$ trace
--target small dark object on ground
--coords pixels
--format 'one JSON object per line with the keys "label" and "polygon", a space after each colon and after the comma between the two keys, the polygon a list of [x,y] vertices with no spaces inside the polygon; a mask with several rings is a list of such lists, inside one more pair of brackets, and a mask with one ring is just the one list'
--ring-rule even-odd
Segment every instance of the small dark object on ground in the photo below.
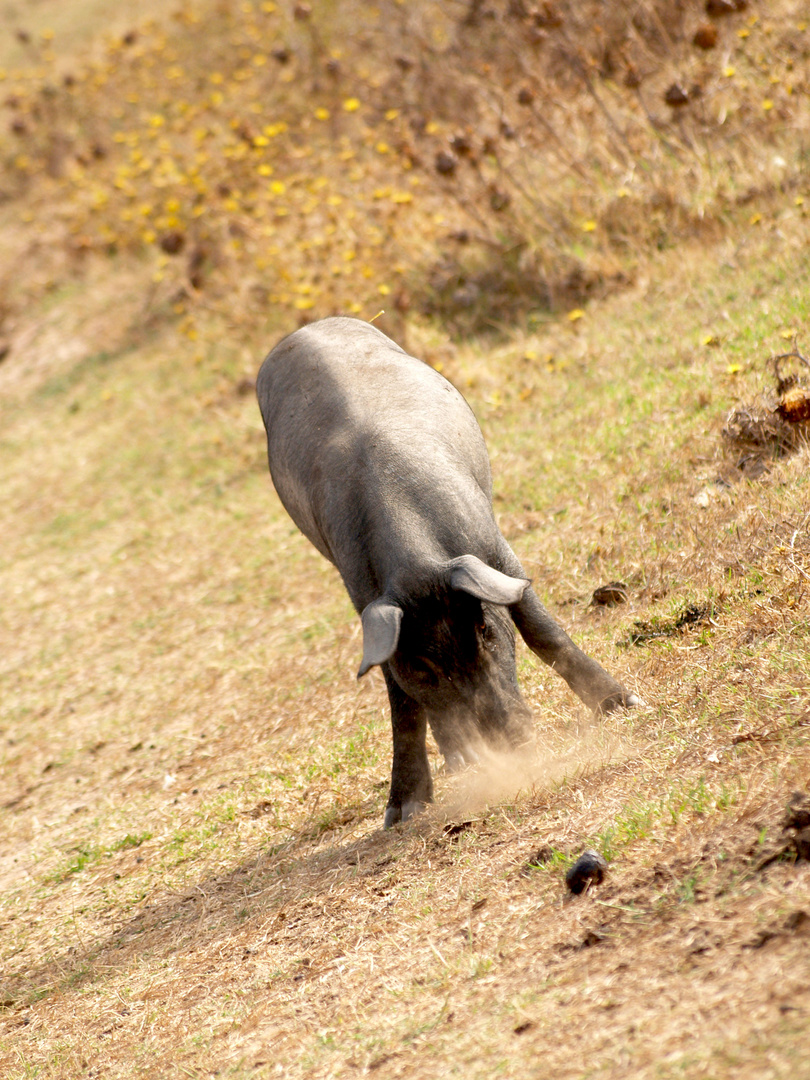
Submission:
{"label": "small dark object on ground", "polygon": [[717,45],[718,35],[717,29],[714,25],[707,23],[698,27],[692,39],[695,46],[704,50],[708,50],[712,49]]}
{"label": "small dark object on ground", "polygon": [[707,0],[706,7],[706,11],[709,16],[715,18],[733,14],[744,9],[746,5],[739,3],[734,0]]}
{"label": "small dark object on ground", "polygon": [[612,582],[598,587],[593,592],[591,604],[603,606],[615,606],[621,604],[626,603],[628,599],[628,589],[627,585],[621,582]]}
{"label": "small dark object on ground", "polygon": [[675,109],[680,108],[688,104],[689,100],[688,94],[681,85],[677,83],[673,83],[664,93],[664,100],[670,107]]}
{"label": "small dark object on ground", "polygon": [[442,833],[446,837],[457,842],[462,834],[472,828],[476,823],[475,819],[458,822],[450,822],[443,826]]}
{"label": "small dark object on ground", "polygon": [[604,857],[593,849],[588,849],[582,854],[568,871],[565,879],[568,889],[575,895],[581,894],[593,884],[598,885],[603,881],[608,865]]}
{"label": "small dark object on ground", "polygon": [[455,155],[444,150],[442,150],[437,153],[435,160],[435,165],[436,171],[445,176],[454,174],[459,161]]}
{"label": "small dark object on ground", "polygon": [[776,862],[784,860],[791,861],[810,861],[810,795],[796,790],[790,797],[782,822],[782,835],[776,846],[767,851],[759,858],[754,867],[755,872],[759,872]]}
{"label": "small dark object on ground", "polygon": [[810,860],[810,797],[805,793],[797,791],[793,793],[789,801],[783,821],[783,830],[789,835],[797,860]]}
{"label": "small dark object on ground", "polygon": [[802,829],[810,827],[810,795],[796,790],[790,797],[782,824],[784,829]]}
{"label": "small dark object on ground", "polygon": [[690,604],[685,606],[677,616],[669,620],[660,620],[646,621],[638,620],[634,622],[635,630],[631,631],[627,638],[620,642],[621,646],[640,645],[654,639],[672,636],[677,633],[685,627],[700,625],[710,621],[711,611],[710,604]]}

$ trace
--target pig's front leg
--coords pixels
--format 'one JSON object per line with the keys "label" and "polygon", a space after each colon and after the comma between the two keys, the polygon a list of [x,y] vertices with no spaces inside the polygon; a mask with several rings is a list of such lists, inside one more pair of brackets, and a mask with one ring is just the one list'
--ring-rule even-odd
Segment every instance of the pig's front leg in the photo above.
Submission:
{"label": "pig's front leg", "polygon": [[386,680],[389,697],[392,723],[393,743],[393,760],[390,792],[384,818],[384,828],[388,829],[398,822],[407,820],[414,815],[422,812],[433,797],[433,787],[426,745],[427,717],[421,706],[404,692],[391,674],[389,667],[387,663],[381,666]]}

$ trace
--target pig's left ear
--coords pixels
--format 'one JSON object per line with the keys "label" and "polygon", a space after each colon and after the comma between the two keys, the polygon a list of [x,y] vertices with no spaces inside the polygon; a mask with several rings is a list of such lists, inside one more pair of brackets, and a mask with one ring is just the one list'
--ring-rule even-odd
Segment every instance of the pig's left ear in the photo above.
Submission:
{"label": "pig's left ear", "polygon": [[517,603],[530,583],[527,578],[513,578],[489,566],[474,555],[465,555],[450,561],[446,566],[450,588],[463,591],[481,600],[496,604],[509,605]]}
{"label": "pig's left ear", "polygon": [[357,675],[358,679],[365,675],[372,666],[383,663],[391,657],[397,648],[403,611],[401,607],[384,598],[380,598],[367,605],[361,616],[363,631],[363,658]]}

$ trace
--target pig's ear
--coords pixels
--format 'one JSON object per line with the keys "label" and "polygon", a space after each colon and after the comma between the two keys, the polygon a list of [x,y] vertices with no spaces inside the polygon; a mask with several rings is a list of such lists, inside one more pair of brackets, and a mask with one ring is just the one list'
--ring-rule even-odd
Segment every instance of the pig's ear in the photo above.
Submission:
{"label": "pig's ear", "polygon": [[507,606],[517,603],[530,583],[528,579],[511,577],[491,567],[475,556],[465,555],[451,561],[447,566],[450,588],[463,591],[481,600]]}
{"label": "pig's ear", "polygon": [[357,675],[358,679],[368,672],[372,666],[383,663],[391,657],[397,648],[403,611],[401,607],[384,598],[380,598],[367,606],[363,611],[361,616],[363,631],[363,658]]}

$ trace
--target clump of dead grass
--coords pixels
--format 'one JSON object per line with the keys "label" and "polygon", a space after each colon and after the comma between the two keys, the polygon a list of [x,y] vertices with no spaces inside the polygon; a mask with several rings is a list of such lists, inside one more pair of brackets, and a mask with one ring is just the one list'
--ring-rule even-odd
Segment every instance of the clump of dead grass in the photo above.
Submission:
{"label": "clump of dead grass", "polygon": [[[810,361],[799,352],[795,342],[791,352],[775,355],[769,359],[767,366],[773,369],[775,387],[761,395],[759,402],[733,409],[723,430],[723,437],[729,452],[735,456],[735,468],[745,475],[755,477],[762,474],[768,462],[780,459],[807,446],[810,435]],[[798,367],[798,371],[783,373],[786,361]]]}

